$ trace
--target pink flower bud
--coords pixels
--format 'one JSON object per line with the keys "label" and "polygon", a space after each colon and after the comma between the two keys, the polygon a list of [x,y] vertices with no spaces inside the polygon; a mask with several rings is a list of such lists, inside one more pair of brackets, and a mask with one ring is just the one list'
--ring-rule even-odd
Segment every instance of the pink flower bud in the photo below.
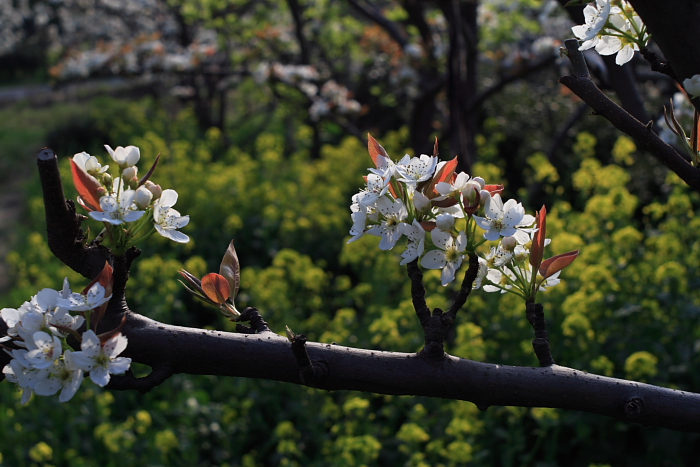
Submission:
{"label": "pink flower bud", "polygon": [[153,200],[158,199],[160,198],[163,191],[160,185],[155,184],[152,182],[148,181],[144,186],[153,194]]}

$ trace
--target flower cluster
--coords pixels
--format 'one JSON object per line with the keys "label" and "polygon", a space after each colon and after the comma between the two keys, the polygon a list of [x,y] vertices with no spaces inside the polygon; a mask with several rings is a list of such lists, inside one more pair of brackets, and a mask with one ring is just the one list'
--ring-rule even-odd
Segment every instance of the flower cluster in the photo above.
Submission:
{"label": "flower cluster", "polygon": [[[397,162],[391,160],[382,146],[369,135],[369,152],[375,166],[365,178],[366,186],[352,197],[351,216],[353,223],[350,232],[352,236],[348,243],[356,241],[366,234],[380,237],[379,249],[390,250],[405,236],[406,246],[402,254],[401,265],[419,260],[422,267],[442,270],[441,281],[444,287],[453,281],[466,255],[477,254],[476,248],[488,241],[501,241],[483,258],[479,258],[480,268],[474,287],[483,287],[485,291],[508,291],[527,298],[533,297],[537,290],[543,290],[558,283],[558,272],[572,262],[578,252],[567,253],[569,261],[557,261],[563,254],[542,262],[542,252],[546,243],[544,237],[544,210],[536,217],[526,214],[522,204],[512,199],[504,202],[500,197],[504,186],[485,183],[481,177],[471,177],[464,172],[456,173],[457,159],[439,163],[436,155],[413,157],[407,155]],[[483,234],[477,233],[477,228],[483,229]]]}
{"label": "flower cluster", "polygon": [[190,237],[176,230],[188,225],[189,216],[181,216],[179,212],[173,208],[178,198],[177,191],[170,189],[164,190],[149,180],[157,164],[158,158],[148,173],[139,179],[136,165],[140,159],[139,148],[132,146],[112,148],[105,146],[119,170],[119,176],[114,177],[107,172],[109,166],[102,166],[95,157],[84,152],[76,154],[71,161],[74,182],[79,194],[78,203],[87,210],[92,218],[104,223],[107,238],[112,241],[114,249],[117,253],[157,232],[161,235],[179,243],[187,243]]}
{"label": "flower cluster", "polygon": [[[131,359],[117,356],[127,347],[127,338],[120,333],[118,329],[99,335],[90,328],[95,328],[111,297],[111,267],[107,264],[101,274],[80,293],[72,292],[66,278],[62,290],[44,289],[17,309],[5,308],[0,311],[0,316],[8,326],[7,335],[0,340],[4,349],[12,358],[3,370],[5,377],[23,390],[22,403],[26,403],[33,393],[44,396],[54,395],[60,391],[59,402],[65,402],[72,399],[87,373],[94,383],[104,386],[110,381],[110,374],[122,374],[130,368]],[[69,337],[80,343],[80,351],[73,351],[68,344]],[[88,329],[81,333],[84,323]]]}
{"label": "flower cluster", "polygon": [[595,5],[588,5],[584,10],[585,24],[572,27],[572,31],[582,43],[578,50],[585,50],[593,48],[601,55],[610,55],[617,54],[616,63],[621,66],[632,59],[635,51],[646,48],[650,38],[645,26],[630,4],[623,0],[596,0]]}

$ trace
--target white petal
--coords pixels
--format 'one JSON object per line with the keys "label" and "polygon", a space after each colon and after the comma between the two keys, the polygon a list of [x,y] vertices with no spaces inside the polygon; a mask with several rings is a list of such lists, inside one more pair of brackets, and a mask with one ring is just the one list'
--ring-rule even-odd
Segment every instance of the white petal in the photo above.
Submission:
{"label": "white petal", "polygon": [[440,250],[431,250],[424,255],[421,261],[421,265],[426,268],[431,269],[441,269],[445,266],[447,262],[445,256],[444,251]]}

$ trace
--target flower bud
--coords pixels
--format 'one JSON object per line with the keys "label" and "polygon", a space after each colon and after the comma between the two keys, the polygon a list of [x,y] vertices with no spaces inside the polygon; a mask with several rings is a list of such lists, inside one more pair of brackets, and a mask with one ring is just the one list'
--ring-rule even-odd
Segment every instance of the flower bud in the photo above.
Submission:
{"label": "flower bud", "polygon": [[474,177],[469,181],[475,182],[479,184],[479,190],[481,190],[485,189],[485,182],[483,178],[479,177]]}
{"label": "flower bud", "polygon": [[692,98],[700,96],[700,73],[690,78],[683,80],[683,86],[686,91]]}
{"label": "flower bud", "polygon": [[468,204],[472,205],[480,196],[480,192],[483,188],[479,184],[479,183],[474,180],[470,180],[462,191],[462,194]]}
{"label": "flower bud", "polygon": [[97,196],[101,197],[107,194],[107,192],[106,188],[102,187],[98,187],[96,190],[96,192]]}
{"label": "flower bud", "polygon": [[436,223],[439,230],[446,231],[450,231],[454,227],[455,223],[455,218],[450,214],[441,214],[436,217]]}
{"label": "flower bud", "polygon": [[486,202],[486,200],[490,198],[491,196],[490,192],[486,190],[481,190],[480,192],[481,202],[481,206],[484,206]]}
{"label": "flower bud", "polygon": [[138,172],[137,168],[135,166],[132,166],[125,168],[122,173],[122,178],[125,180],[130,180],[136,177]]}
{"label": "flower bud", "polygon": [[100,178],[101,183],[106,187],[109,188],[112,186],[113,180],[111,175],[107,173],[103,173]]}
{"label": "flower bud", "polygon": [[139,209],[146,209],[150,204],[153,197],[153,193],[144,186],[142,186],[137,188],[134,197],[134,202]]}
{"label": "flower bud", "polygon": [[128,187],[133,190],[137,189],[139,186],[139,181],[137,177],[130,178],[127,182]]}
{"label": "flower bud", "polygon": [[144,186],[153,194],[153,199],[159,199],[163,191],[159,184],[158,185],[150,181],[147,181]]}
{"label": "flower bud", "polygon": [[511,236],[512,237],[504,237],[501,241],[501,245],[504,250],[509,251],[514,251],[514,250],[517,245],[518,244],[516,239],[515,238]]}

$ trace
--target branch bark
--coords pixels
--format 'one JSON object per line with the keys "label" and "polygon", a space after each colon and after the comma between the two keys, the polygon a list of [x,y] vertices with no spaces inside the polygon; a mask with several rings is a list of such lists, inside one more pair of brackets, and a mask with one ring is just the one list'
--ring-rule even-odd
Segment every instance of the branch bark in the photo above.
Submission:
{"label": "branch bark", "polygon": [[651,129],[651,122],[644,124],[635,118],[606,96],[595,84],[591,79],[582,53],[578,49],[578,44],[576,40],[567,40],[566,44],[574,75],[561,77],[559,81],[587,103],[596,113],[609,121],[618,129],[630,136],[652,153],[655,158],[675,173],[694,190],[700,192],[700,170],[696,169],[674,149],[658,137]]}

